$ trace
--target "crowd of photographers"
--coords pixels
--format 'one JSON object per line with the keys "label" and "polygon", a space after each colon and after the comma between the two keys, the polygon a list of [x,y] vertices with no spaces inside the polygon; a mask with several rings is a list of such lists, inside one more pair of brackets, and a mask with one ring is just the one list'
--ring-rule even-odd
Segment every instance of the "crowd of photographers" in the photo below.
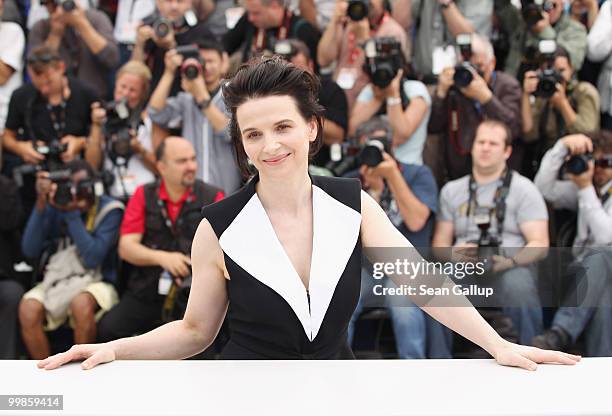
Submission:
{"label": "crowd of photographers", "polygon": [[[0,0],[0,170],[0,358],[43,358],[58,349],[57,331],[69,331],[69,344],[105,341],[148,331],[166,321],[181,318],[189,291],[191,241],[200,219],[200,208],[236,191],[245,182],[236,163],[221,86],[241,64],[256,56],[275,54],[321,78],[319,101],[325,110],[322,150],[311,159],[311,174],[357,177],[396,227],[428,259],[437,256],[432,248],[454,248],[466,259],[486,255],[491,264],[488,271],[503,302],[479,311],[506,338],[540,347],[578,351],[589,356],[612,356],[612,0],[93,0]],[[404,358],[448,358],[459,355],[451,333],[414,307],[398,307],[388,302],[388,317],[392,325],[397,356]],[[367,309],[372,283],[372,266],[363,264],[362,297],[348,331],[350,341],[359,336],[359,318]],[[542,299],[542,276],[550,276],[559,302]],[[557,248],[566,268],[554,275],[548,248]]]}

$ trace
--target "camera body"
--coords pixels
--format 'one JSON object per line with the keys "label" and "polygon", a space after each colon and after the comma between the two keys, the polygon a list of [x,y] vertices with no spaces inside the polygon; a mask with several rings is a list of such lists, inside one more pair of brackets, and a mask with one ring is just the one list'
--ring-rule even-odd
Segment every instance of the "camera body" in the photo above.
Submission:
{"label": "camera body", "polygon": [[67,150],[68,146],[65,142],[62,144],[59,140],[55,139],[48,143],[44,145],[36,146],[35,150],[39,153],[45,156],[45,160],[43,164],[43,169],[50,172],[56,171],[62,169],[64,165],[61,155]]}
{"label": "camera body", "polygon": [[343,143],[339,145],[341,157],[339,160],[333,158],[324,168],[328,170],[335,176],[342,176],[351,171],[358,169],[363,165],[370,167],[377,167],[383,160],[383,152],[391,153],[392,139],[386,134],[381,136],[374,136],[367,138],[363,144],[353,141]]}
{"label": "camera body", "polygon": [[593,158],[592,153],[586,153],[582,154],[577,154],[573,155],[567,160],[563,164],[561,168],[562,174],[580,175],[588,170],[588,164]]}
{"label": "camera body", "polygon": [[538,58],[541,68],[538,72],[538,82],[535,94],[537,96],[547,99],[553,96],[557,90],[556,85],[563,82],[563,78],[559,72],[554,69],[555,54],[557,46],[555,40],[543,40],[538,43]]}
{"label": "camera body", "polygon": [[458,63],[455,67],[455,72],[453,78],[454,86],[458,88],[465,88],[474,80],[474,73],[478,73],[482,76],[481,71],[470,62],[472,55],[472,47],[471,49],[472,39],[471,34],[459,34],[456,39],[456,42],[459,48],[460,54],[462,58],[462,62]]}
{"label": "camera body", "polygon": [[360,21],[369,16],[369,0],[348,0],[347,15],[351,20],[356,21]]}
{"label": "camera body", "polygon": [[542,12],[549,12],[553,10],[554,6],[553,2],[549,0],[522,0],[521,3],[522,3],[521,12],[523,19],[528,27],[530,28],[539,22],[543,17]]}
{"label": "camera body", "polygon": [[[153,14],[147,17],[142,20],[143,25],[151,26],[157,38],[164,38],[174,31],[182,28],[186,26],[191,27],[195,26],[198,21],[194,11],[189,9],[182,17],[174,21],[164,17],[160,16],[156,13]],[[74,1],[72,0],[62,0],[65,1]]]}
{"label": "camera body", "polygon": [[195,45],[186,45],[175,48],[177,53],[183,56],[183,62],[180,69],[181,75],[188,79],[193,80],[201,76],[205,69],[205,63],[199,53],[199,48]]}
{"label": "camera body", "polygon": [[62,8],[64,12],[69,12],[73,11],[76,7],[76,5],[75,0],[44,0],[39,3],[43,6],[51,2],[57,6]]}
{"label": "camera body", "polygon": [[96,179],[90,178],[83,179],[73,186],[71,170],[61,170],[49,173],[48,178],[51,182],[56,184],[57,186],[53,201],[56,206],[65,207],[73,201],[73,198],[80,199],[87,199],[91,200],[102,195],[103,193],[103,185],[98,181]]}
{"label": "camera body", "polygon": [[381,37],[368,40],[364,46],[365,60],[363,68],[373,84],[380,88],[386,88],[395,77],[402,66],[401,51],[401,45],[399,41],[392,37]]}
{"label": "camera body", "polygon": [[104,105],[107,116],[104,126],[104,132],[109,156],[114,162],[120,157],[127,161],[131,157],[132,153],[131,147],[132,131],[130,112],[126,98],[110,102]]}

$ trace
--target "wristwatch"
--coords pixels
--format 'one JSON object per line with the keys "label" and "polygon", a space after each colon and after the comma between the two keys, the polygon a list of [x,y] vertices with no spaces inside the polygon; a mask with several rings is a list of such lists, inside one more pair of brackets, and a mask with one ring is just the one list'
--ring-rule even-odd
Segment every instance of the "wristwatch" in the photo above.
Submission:
{"label": "wristwatch", "polygon": [[196,106],[201,110],[205,110],[209,107],[211,103],[211,99],[210,98],[208,99],[204,99],[198,102],[196,102]]}
{"label": "wristwatch", "polygon": [[442,10],[444,10],[448,8],[453,2],[454,4],[454,0],[442,0],[444,1],[439,1],[439,4]]}
{"label": "wristwatch", "polygon": [[399,105],[403,102],[402,101],[400,97],[390,97],[386,98],[386,105],[388,106]]}

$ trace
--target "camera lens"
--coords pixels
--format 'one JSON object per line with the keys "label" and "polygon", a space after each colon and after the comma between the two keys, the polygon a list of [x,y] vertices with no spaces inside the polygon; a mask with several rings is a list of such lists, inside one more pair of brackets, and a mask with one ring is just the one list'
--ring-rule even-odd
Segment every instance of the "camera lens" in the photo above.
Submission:
{"label": "camera lens", "polygon": [[183,70],[183,74],[186,78],[191,80],[196,79],[199,75],[200,72],[198,66],[194,65],[195,64],[192,64],[185,66]]}
{"label": "camera lens", "polygon": [[76,7],[75,2],[72,0],[66,0],[62,2],[62,7],[64,11],[69,12],[75,9]]}
{"label": "camera lens", "polygon": [[369,12],[367,3],[358,0],[356,1],[350,1],[347,10],[347,14],[350,19],[354,21],[358,21],[362,20],[367,17]]}
{"label": "camera lens", "polygon": [[155,35],[159,38],[164,38],[170,33],[171,27],[170,29],[170,24],[164,20],[161,20],[156,22],[154,29]]}
{"label": "camera lens", "polygon": [[568,159],[565,163],[565,172],[575,175],[580,175],[588,170],[588,163],[589,157],[586,155],[583,154],[579,155],[574,155]]}
{"label": "camera lens", "polygon": [[54,203],[59,206],[65,206],[69,204],[72,200],[71,185],[68,181],[62,181],[57,184],[57,188],[54,197]]}
{"label": "camera lens", "polygon": [[466,64],[462,64],[455,68],[455,72],[453,77],[454,85],[459,88],[464,88],[468,86],[473,80],[473,75],[472,71],[468,68]]}

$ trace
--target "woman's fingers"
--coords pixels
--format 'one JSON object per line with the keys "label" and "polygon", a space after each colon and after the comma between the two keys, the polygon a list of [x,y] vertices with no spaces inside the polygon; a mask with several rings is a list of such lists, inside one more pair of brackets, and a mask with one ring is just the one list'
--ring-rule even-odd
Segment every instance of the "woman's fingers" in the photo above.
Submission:
{"label": "woman's fingers", "polygon": [[545,350],[535,348],[532,350],[528,351],[526,355],[532,360],[536,362],[543,363],[556,363],[568,365],[574,365],[580,358],[576,359],[575,356],[557,351]]}
{"label": "woman's fingers", "polygon": [[81,364],[81,366],[84,370],[88,370],[100,364],[106,363],[114,360],[114,358],[109,351],[105,349],[99,350]]}
{"label": "woman's fingers", "polygon": [[84,345],[75,345],[67,351],[54,355],[43,360],[38,363],[37,366],[46,370],[52,370],[72,361],[88,358],[91,355],[92,351],[90,348]]}
{"label": "woman's fingers", "polygon": [[531,371],[535,371],[537,368],[537,364],[533,361],[526,357],[518,353],[510,355],[508,362],[502,362],[502,364],[518,367]]}

